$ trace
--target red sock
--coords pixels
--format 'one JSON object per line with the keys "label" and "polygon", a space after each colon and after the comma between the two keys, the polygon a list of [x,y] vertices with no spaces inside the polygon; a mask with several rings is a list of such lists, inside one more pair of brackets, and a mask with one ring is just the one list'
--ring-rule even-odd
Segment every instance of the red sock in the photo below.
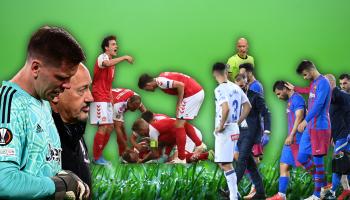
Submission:
{"label": "red sock", "polygon": [[194,142],[196,146],[199,146],[203,143],[202,142],[199,137],[198,137],[194,128],[192,125],[186,122],[185,125],[185,126],[187,137],[188,135],[190,139]]}
{"label": "red sock", "polygon": [[[206,152],[199,154],[199,155],[197,159],[198,160],[207,160],[208,158],[209,153],[207,152]],[[191,158],[193,154],[194,153],[186,153],[186,161],[189,162],[187,163],[192,162]]]}
{"label": "red sock", "polygon": [[94,139],[93,150],[93,156],[95,160],[98,160],[102,154],[103,150],[105,146],[105,134],[100,132],[96,132]]}
{"label": "red sock", "polygon": [[107,145],[110,138],[110,135],[112,134],[105,134],[104,139],[104,147]]}
{"label": "red sock", "polygon": [[207,152],[203,152],[205,153],[201,153],[198,157],[198,160],[207,160],[208,158],[209,153]]}
{"label": "red sock", "polygon": [[182,128],[176,128],[176,141],[178,153],[178,158],[182,160],[186,158],[185,152],[186,138],[186,133],[185,128],[181,127]]}
{"label": "red sock", "polygon": [[193,154],[194,153],[186,153],[186,159],[187,163],[191,162],[191,158]]}

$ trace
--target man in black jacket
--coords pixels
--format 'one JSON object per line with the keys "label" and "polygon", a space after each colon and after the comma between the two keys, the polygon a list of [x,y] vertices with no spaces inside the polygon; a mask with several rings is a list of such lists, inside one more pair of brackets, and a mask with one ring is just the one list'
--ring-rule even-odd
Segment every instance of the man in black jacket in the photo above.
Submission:
{"label": "man in black jacket", "polygon": [[251,90],[247,90],[247,82],[245,76],[241,74],[236,76],[235,83],[241,87],[247,94],[247,96],[252,106],[252,108],[246,120],[246,123],[242,123],[240,129],[241,133],[238,142],[238,148],[239,152],[237,160],[236,172],[237,176],[237,184],[241,180],[243,176],[246,169],[248,169],[250,173],[252,181],[256,189],[256,193],[251,195],[251,199],[260,199],[265,197],[265,193],[263,185],[261,176],[258,170],[252,154],[252,149],[255,142],[260,139],[263,131],[261,119],[264,118],[264,129],[270,132],[271,124],[271,115],[269,111],[266,106],[265,101],[262,95],[258,93]]}
{"label": "man in black jacket", "polygon": [[91,188],[91,179],[88,154],[85,142],[83,136],[89,111],[89,105],[93,100],[90,90],[91,78],[88,69],[82,64],[80,64],[77,72],[71,79],[70,83],[71,87],[59,95],[58,98],[54,99],[51,105],[53,112],[52,112],[55,123],[60,136],[62,151],[62,169],[72,171]]}
{"label": "man in black jacket", "polygon": [[[342,151],[350,152],[350,146],[348,143],[348,138],[350,131],[350,95],[336,86],[336,81],[335,77],[331,74],[327,74],[326,77],[329,81],[331,86],[332,92],[331,102],[329,111],[331,123],[332,139],[334,143],[334,153],[337,154]],[[341,174],[333,173],[332,178],[332,189],[326,193],[325,199],[335,199],[335,192],[340,183]],[[340,195],[344,197],[350,195],[350,190],[345,188],[344,187],[343,193]]]}

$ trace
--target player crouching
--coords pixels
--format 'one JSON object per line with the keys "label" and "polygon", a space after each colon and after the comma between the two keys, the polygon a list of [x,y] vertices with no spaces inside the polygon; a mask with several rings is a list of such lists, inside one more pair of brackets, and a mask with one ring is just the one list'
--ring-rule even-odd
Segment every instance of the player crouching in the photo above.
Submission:
{"label": "player crouching", "polygon": [[[185,153],[186,162],[191,162],[195,161],[199,159],[208,159],[209,152],[197,151],[195,143],[201,143],[202,136],[199,130],[195,130],[193,126],[187,123],[186,122],[185,127],[186,133],[194,131],[196,133],[190,136],[187,134],[186,142],[185,143],[185,147],[179,148],[174,152],[173,156],[170,156],[172,151],[174,147],[179,145],[177,139],[176,131],[174,127],[176,120],[171,118],[167,118],[155,121],[150,124],[145,121],[146,120],[140,119],[136,120],[132,128],[134,132],[132,137],[135,141],[139,137],[150,137],[150,148],[151,150],[144,160],[157,159],[162,158],[164,161],[164,158],[172,163],[177,163],[178,157],[178,151],[185,150],[184,155]],[[165,150],[165,153],[162,151]]]}

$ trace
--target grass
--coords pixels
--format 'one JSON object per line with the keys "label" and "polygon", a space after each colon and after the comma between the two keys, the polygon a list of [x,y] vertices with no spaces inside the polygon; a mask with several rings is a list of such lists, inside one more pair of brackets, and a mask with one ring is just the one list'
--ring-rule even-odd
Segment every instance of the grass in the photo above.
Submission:
{"label": "grass", "polygon": [[[190,199],[194,200],[199,199],[213,200],[222,199],[219,194],[218,189],[226,187],[226,181],[221,170],[213,162],[201,162],[196,164],[188,165],[147,164],[136,164],[118,165],[106,167],[93,165],[91,166],[93,181],[93,199],[123,199],[132,200],[136,199],[149,200],[155,200],[162,199],[166,200],[179,199],[185,200]],[[301,199],[307,197],[312,194],[313,186],[313,182],[311,176],[302,169],[298,168],[291,171],[291,179],[287,195],[287,199]],[[278,189],[279,166],[275,165],[260,165],[260,171],[262,175],[266,193],[270,196],[276,193]],[[239,185],[240,194],[244,195],[249,193],[251,182],[245,177]]]}

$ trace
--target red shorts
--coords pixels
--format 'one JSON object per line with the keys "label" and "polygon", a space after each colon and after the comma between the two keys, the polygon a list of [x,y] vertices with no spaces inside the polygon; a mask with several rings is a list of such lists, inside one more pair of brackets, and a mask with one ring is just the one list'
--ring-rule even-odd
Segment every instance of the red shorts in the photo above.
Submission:
{"label": "red shorts", "polygon": [[310,129],[310,136],[312,151],[312,155],[325,155],[328,153],[328,149],[330,142],[331,135],[331,131],[329,130],[322,130]]}
{"label": "red shorts", "polygon": [[299,144],[291,144],[289,145],[292,152],[296,167],[298,167],[302,166],[300,162],[299,162],[297,158],[298,156],[299,148]]}
{"label": "red shorts", "polygon": [[263,155],[263,147],[261,143],[257,143],[259,144],[254,144],[252,150],[253,156],[256,157]]}

